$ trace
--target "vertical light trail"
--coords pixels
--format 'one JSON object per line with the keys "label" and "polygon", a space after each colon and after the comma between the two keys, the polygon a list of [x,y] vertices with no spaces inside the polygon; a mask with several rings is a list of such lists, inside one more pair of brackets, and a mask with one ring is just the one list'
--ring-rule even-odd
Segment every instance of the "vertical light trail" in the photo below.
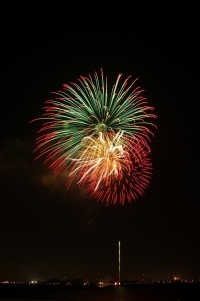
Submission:
{"label": "vertical light trail", "polygon": [[119,281],[118,285],[120,285],[120,240],[119,243],[119,276],[118,283]]}

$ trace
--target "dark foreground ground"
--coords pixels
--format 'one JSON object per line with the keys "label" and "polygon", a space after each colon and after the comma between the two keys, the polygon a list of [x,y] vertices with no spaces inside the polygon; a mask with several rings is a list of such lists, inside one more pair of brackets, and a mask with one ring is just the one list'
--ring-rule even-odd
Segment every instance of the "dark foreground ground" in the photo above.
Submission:
{"label": "dark foreground ground", "polygon": [[[87,291],[88,293],[96,291],[97,295],[100,290],[105,290],[109,291],[120,289],[113,286],[103,287],[103,288],[92,286],[71,286],[39,284],[29,285],[31,284],[0,284],[0,299],[10,299],[43,300],[67,300],[67,296],[74,291],[81,293],[85,293]],[[123,289],[132,290],[137,293],[144,293],[154,295],[158,294],[163,295],[179,296],[182,300],[195,300],[200,301],[200,282],[195,283],[165,283],[137,284],[133,284],[128,286],[124,286]]]}

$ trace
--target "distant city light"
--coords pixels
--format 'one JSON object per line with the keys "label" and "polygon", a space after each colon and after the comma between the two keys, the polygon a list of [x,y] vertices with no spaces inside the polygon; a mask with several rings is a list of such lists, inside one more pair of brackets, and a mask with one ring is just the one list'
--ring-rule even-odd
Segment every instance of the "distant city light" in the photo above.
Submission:
{"label": "distant city light", "polygon": [[29,283],[33,284],[37,284],[39,282],[34,280],[33,280]]}

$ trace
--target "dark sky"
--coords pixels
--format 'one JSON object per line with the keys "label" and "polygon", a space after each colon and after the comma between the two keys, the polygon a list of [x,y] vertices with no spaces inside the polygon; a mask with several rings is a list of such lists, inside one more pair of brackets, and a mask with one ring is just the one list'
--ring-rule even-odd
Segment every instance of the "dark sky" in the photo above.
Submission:
{"label": "dark sky", "polygon": [[[37,7],[30,5],[26,7],[13,6],[3,7],[1,22],[1,130],[0,153],[0,280],[20,281],[45,280],[56,277],[60,279],[78,276],[94,279],[118,279],[118,241],[121,241],[121,279],[139,279],[170,280],[171,272],[182,279],[200,279],[199,200],[198,145],[199,79],[199,21],[196,8],[182,7],[176,10],[170,7],[140,8],[123,7],[107,8],[60,6]],[[88,197],[84,191],[78,190],[76,186],[66,189],[64,177],[59,176],[54,178],[51,171],[40,160],[35,161],[33,151],[37,131],[40,127],[39,123],[28,123],[33,119],[40,116],[45,100],[51,97],[51,92],[60,89],[63,83],[75,82],[80,75],[93,74],[101,68],[109,78],[116,78],[119,73],[139,79],[139,83],[144,90],[149,104],[155,107],[158,128],[151,143],[153,168],[153,174],[150,185],[145,194],[135,202],[121,206],[107,206]]]}

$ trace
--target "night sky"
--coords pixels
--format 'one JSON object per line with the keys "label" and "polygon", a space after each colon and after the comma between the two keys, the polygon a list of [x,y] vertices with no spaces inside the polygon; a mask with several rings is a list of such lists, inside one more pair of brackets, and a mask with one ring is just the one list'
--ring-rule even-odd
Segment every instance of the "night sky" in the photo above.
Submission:
{"label": "night sky", "polygon": [[[170,280],[171,272],[181,279],[200,279],[199,171],[198,167],[199,149],[198,113],[199,109],[199,33],[199,19],[196,8],[182,7],[176,11],[170,7],[150,9],[123,7],[106,9],[99,3],[99,8],[56,6],[42,8],[34,6],[10,6],[2,8],[1,29],[1,125],[0,160],[0,280],[18,281],[43,280],[54,278],[88,277],[90,279],[118,279],[118,241],[121,241],[121,280],[141,279]],[[86,193],[75,185],[67,191],[65,178],[60,176],[54,177],[51,170],[40,160],[36,160],[33,151],[37,132],[41,126],[40,122],[30,123],[32,119],[40,117],[45,100],[53,97],[50,93],[61,88],[62,84],[77,80],[80,75],[93,75],[95,71],[99,72],[102,67],[106,76],[114,81],[120,72],[125,77],[139,78],[139,85],[145,89],[145,95],[150,105],[155,107],[157,129],[151,142],[153,173],[150,185],[143,197],[139,197],[136,202],[122,206],[107,206],[90,198]]]}

